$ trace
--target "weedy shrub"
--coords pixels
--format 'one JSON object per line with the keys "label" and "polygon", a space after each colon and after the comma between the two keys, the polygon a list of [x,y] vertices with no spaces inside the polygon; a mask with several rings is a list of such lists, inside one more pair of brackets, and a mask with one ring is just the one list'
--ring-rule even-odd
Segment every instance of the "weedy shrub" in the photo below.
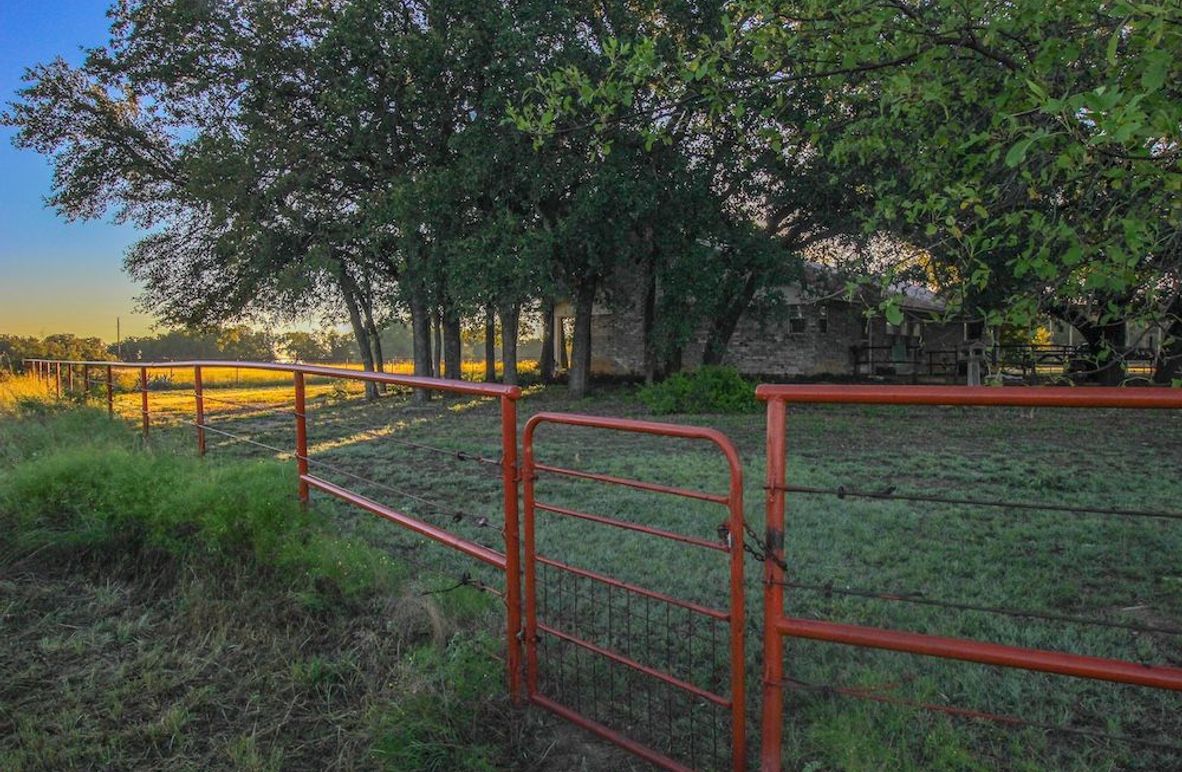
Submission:
{"label": "weedy shrub", "polygon": [[754,413],[761,409],[754,396],[754,384],[746,380],[733,367],[705,366],[692,372],[675,374],[663,381],[640,389],[638,397],[656,415],[708,413]]}
{"label": "weedy shrub", "polygon": [[[131,425],[94,410],[14,392],[0,400],[0,566],[21,565],[20,580],[5,584],[8,637],[0,636],[0,659],[18,668],[0,689],[0,706],[17,705],[11,734],[0,729],[0,768],[130,767],[191,768],[313,768],[328,757],[349,768],[494,769],[510,756],[502,666],[488,651],[498,649],[501,639],[471,628],[500,618],[489,596],[466,589],[442,595],[422,592],[440,578],[409,571],[386,551],[334,530],[334,520],[299,507],[290,464],[169,454],[167,432],[156,433],[146,448]],[[45,684],[32,699],[14,697],[27,682]],[[38,641],[41,655],[29,658],[20,653],[29,640]],[[72,622],[66,629],[56,624],[59,612]]]}

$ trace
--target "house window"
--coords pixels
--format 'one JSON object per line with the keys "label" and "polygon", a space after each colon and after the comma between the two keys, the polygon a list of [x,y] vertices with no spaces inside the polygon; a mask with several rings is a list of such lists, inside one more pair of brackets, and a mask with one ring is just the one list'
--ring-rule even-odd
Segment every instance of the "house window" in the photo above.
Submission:
{"label": "house window", "polygon": [[827,306],[819,306],[819,316],[817,320],[817,331],[824,334],[828,332]]}
{"label": "house window", "polygon": [[806,331],[806,322],[803,316],[801,305],[796,304],[788,305],[789,332],[794,334],[798,333],[802,333]]}

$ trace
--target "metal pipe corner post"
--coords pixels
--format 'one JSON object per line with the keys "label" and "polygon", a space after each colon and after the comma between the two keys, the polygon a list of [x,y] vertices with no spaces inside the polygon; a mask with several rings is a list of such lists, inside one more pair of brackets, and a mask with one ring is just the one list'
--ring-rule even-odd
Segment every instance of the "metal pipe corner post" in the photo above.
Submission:
{"label": "metal pipe corner post", "polygon": [[205,418],[202,373],[201,366],[194,366],[195,418],[197,448],[199,456],[204,457],[206,449]]}
{"label": "metal pipe corner post", "polygon": [[502,469],[504,522],[507,629],[507,656],[508,686],[512,701],[517,705],[523,704],[521,669],[522,660],[521,655],[522,641],[521,628],[522,613],[521,602],[521,554],[519,540],[519,518],[517,444],[517,409],[515,397],[503,394],[501,398]]}
{"label": "metal pipe corner post", "polygon": [[306,419],[306,394],[304,372],[293,372],[295,428],[296,456],[298,480],[298,492],[299,500],[302,506],[307,506],[309,499],[309,488],[306,478],[308,471],[308,461]]}
{"label": "metal pipe corner post", "polygon": [[149,402],[147,367],[140,367],[140,387],[141,397],[142,431],[145,441],[148,437],[149,431]]}
{"label": "metal pipe corner post", "polygon": [[109,418],[114,418],[114,399],[113,376],[113,369],[111,365],[106,365],[105,370],[105,380],[107,404]]}
{"label": "metal pipe corner post", "polygon": [[784,548],[784,490],[786,479],[786,408],[784,400],[773,396],[767,401],[766,450],[766,534],[765,538],[763,631],[764,635],[761,744],[761,771],[777,772],[781,769],[783,706],[783,641],[778,620],[783,616]]}

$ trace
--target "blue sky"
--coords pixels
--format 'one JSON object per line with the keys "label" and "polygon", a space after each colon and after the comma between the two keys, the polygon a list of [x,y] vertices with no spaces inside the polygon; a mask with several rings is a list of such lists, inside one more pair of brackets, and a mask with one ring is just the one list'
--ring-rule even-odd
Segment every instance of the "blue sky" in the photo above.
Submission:
{"label": "blue sky", "polygon": [[[138,289],[122,271],[122,257],[126,247],[138,237],[134,228],[102,222],[67,223],[44,205],[44,197],[50,192],[51,170],[48,160],[30,151],[19,151],[11,145],[12,129],[0,128],[0,333],[35,335],[69,332],[114,340],[117,315],[121,317],[124,336],[150,333],[151,318],[132,312]],[[35,0],[0,0],[0,100],[6,104],[14,99],[26,67],[61,55],[74,64],[82,60],[81,48],[106,42],[108,0],[60,0],[52,3]]]}

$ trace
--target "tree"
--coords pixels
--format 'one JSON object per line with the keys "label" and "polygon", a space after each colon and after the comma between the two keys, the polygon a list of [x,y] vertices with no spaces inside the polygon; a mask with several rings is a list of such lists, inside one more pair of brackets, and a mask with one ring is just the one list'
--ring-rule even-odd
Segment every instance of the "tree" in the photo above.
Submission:
{"label": "tree", "polygon": [[[953,310],[990,323],[1023,325],[1050,313],[1080,325],[1101,359],[1127,318],[1173,324],[1173,301],[1178,295],[1182,173],[1182,24],[1166,5],[1071,0],[1059,3],[943,0],[887,3],[743,0],[730,5],[720,33],[669,45],[653,34],[604,46],[608,64],[593,71],[569,69],[553,72],[525,123],[545,137],[573,114],[598,129],[622,123],[638,124],[654,142],[670,136],[676,111],[694,104],[712,116],[759,116],[759,121],[738,125],[737,136],[791,157],[802,150],[854,175],[859,218],[867,232],[884,233],[926,249],[947,282]],[[1107,379],[1119,378],[1119,368],[1102,368]]]}
{"label": "tree", "polygon": [[112,359],[105,344],[97,337],[81,338],[68,332],[49,336],[40,339],[32,336],[21,336],[0,334],[0,363],[7,367],[19,368],[23,359],[50,359],[100,361]]}

